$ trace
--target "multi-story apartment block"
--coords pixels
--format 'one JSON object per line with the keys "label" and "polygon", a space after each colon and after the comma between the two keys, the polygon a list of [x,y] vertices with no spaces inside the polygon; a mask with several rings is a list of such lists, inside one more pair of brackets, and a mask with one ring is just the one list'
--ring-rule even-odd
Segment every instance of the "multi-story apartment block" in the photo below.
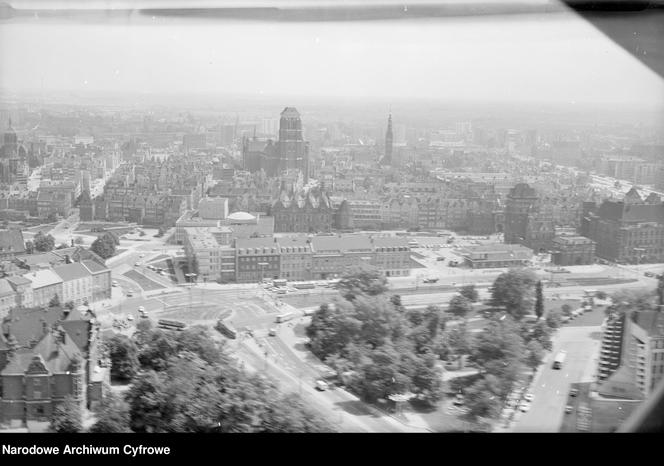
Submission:
{"label": "multi-story apartment block", "polygon": [[636,191],[633,187],[622,201],[605,200],[600,206],[593,203],[584,203],[583,217],[581,223],[581,234],[596,242],[596,254],[600,257],[613,261],[633,263],[652,262],[664,262],[664,203],[656,196],[650,196],[645,202]]}
{"label": "multi-story apartment block", "polygon": [[63,281],[61,277],[53,271],[48,269],[43,270],[37,270],[24,275],[24,278],[28,279],[32,284],[33,306],[47,306],[56,294],[62,303],[63,291]]}
{"label": "multi-story apartment block", "polygon": [[86,267],[79,263],[70,263],[53,268],[53,270],[62,280],[62,294],[60,297],[62,303],[72,302],[77,306],[93,301],[93,283],[92,276]]}
{"label": "multi-story apartment block", "polygon": [[280,249],[276,238],[250,238],[248,239],[237,239],[236,244],[236,280],[239,282],[257,282],[269,278],[279,278],[280,270]]}

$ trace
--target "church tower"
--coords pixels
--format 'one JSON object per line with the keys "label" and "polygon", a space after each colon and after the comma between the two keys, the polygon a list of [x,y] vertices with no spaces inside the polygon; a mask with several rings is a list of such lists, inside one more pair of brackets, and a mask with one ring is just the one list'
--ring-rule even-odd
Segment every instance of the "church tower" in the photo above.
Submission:
{"label": "church tower", "polygon": [[296,169],[301,170],[305,178],[305,183],[308,179],[308,146],[303,137],[302,124],[300,115],[296,108],[292,107],[286,107],[282,112],[280,118],[278,148],[277,153],[278,157],[276,169],[276,175],[284,170],[291,170]]}
{"label": "church tower", "polygon": [[393,163],[392,159],[393,153],[393,138],[392,119],[391,112],[388,118],[388,124],[385,139],[385,152],[383,160],[383,165],[392,165]]}

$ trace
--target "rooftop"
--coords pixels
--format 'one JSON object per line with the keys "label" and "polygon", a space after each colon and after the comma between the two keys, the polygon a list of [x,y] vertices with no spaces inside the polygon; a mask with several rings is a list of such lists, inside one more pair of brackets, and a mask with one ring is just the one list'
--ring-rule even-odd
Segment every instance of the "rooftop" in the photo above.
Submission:
{"label": "rooftop", "polygon": [[80,263],[70,263],[72,264],[67,264],[56,267],[53,270],[57,275],[61,277],[63,281],[68,281],[85,278],[90,276],[90,272]]}
{"label": "rooftop", "polygon": [[40,288],[57,284],[63,282],[62,278],[57,274],[54,271],[46,269],[48,270],[40,270],[34,271],[24,275],[24,277],[32,282],[33,289]]}

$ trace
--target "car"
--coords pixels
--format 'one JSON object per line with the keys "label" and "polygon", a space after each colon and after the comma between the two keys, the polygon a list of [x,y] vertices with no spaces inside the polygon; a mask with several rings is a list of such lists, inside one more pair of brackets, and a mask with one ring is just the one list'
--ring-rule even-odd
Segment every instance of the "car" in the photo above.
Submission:
{"label": "car", "polygon": [[112,287],[116,287],[118,286],[118,282],[117,281],[113,281],[112,283]]}
{"label": "car", "polygon": [[577,388],[572,388],[569,393],[571,395],[569,396],[576,397],[578,395],[579,391]]}
{"label": "car", "polygon": [[282,295],[287,294],[287,290],[283,289],[278,289],[276,292],[277,294]]}
{"label": "car", "polygon": [[443,257],[439,257],[435,260],[440,261],[445,261],[445,258]]}
{"label": "car", "polygon": [[453,402],[454,405],[457,406],[462,406],[464,403],[464,399],[463,395],[459,394],[457,394]]}
{"label": "car", "polygon": [[568,404],[565,409],[565,413],[569,414],[570,413],[573,411],[573,406],[569,404]]}
{"label": "car", "polygon": [[529,402],[533,402],[532,401],[534,398],[533,394],[529,393],[528,392],[525,396],[524,394],[524,399]]}
{"label": "car", "polygon": [[316,311],[316,309],[305,309],[303,313],[304,316],[309,316],[313,315]]}
{"label": "car", "polygon": [[276,336],[277,332],[275,328],[271,328],[268,333],[269,336]]}
{"label": "car", "polygon": [[519,407],[519,409],[520,411],[525,413],[526,412],[530,409],[530,403],[524,402]]}
{"label": "car", "polygon": [[438,282],[439,279],[437,278],[428,278],[423,280],[424,283],[431,284]]}
{"label": "car", "polygon": [[650,272],[646,272],[643,274],[647,277],[654,277],[655,275],[654,273]]}
{"label": "car", "polygon": [[135,265],[137,267],[141,265],[141,263],[140,262],[136,262]]}
{"label": "car", "polygon": [[141,254],[140,253],[139,258],[141,258],[145,257],[145,254]]}
{"label": "car", "polygon": [[133,295],[134,294],[130,291],[129,290],[126,294],[127,297],[132,297]]}
{"label": "car", "polygon": [[145,306],[139,306],[138,309],[139,312],[144,313],[146,311],[144,307]]}
{"label": "car", "polygon": [[328,383],[322,380],[317,380],[315,384],[316,389],[320,391],[324,391],[328,389],[329,387]]}
{"label": "car", "polygon": [[128,314],[127,313],[126,320],[131,321],[135,320],[134,319],[134,317],[132,315]]}

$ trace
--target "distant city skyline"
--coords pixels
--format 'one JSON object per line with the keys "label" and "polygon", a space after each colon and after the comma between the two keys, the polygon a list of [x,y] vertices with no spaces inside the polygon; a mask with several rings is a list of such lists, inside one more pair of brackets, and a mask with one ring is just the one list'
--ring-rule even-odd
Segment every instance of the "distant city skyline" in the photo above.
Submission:
{"label": "distant city skyline", "polygon": [[0,25],[0,55],[2,59],[0,86],[4,91],[31,91],[41,92],[77,90],[82,93],[99,91],[178,94],[182,93],[296,97],[392,100],[427,99],[433,101],[506,102],[523,103],[543,101],[562,104],[611,103],[656,107],[664,104],[664,80],[573,13],[505,17],[344,23],[287,23],[222,22],[158,19],[147,25],[144,18],[131,24],[88,25],[52,22],[11,22]]}

